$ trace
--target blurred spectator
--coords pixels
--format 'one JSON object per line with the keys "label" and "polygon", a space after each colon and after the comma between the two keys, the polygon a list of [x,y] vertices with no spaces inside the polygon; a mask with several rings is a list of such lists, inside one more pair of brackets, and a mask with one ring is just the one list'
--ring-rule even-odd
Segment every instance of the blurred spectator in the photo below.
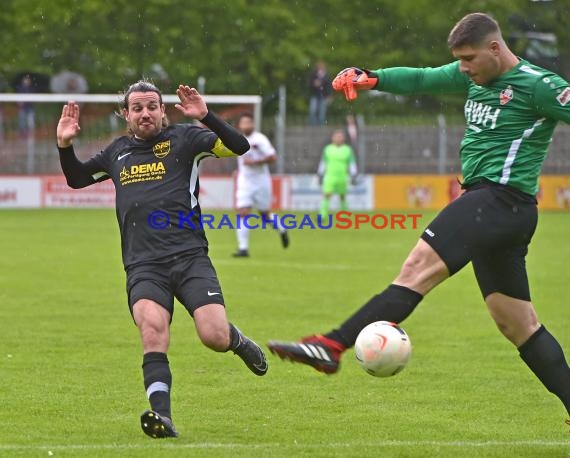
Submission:
{"label": "blurred spectator", "polygon": [[326,66],[323,61],[317,61],[314,69],[311,73],[309,79],[309,92],[310,96],[309,101],[309,125],[315,126],[318,125],[324,125],[326,121],[326,114],[332,91],[330,78],[327,72]]}
{"label": "blurred spectator", "polygon": [[[20,137],[25,139],[26,138],[33,134],[35,123],[35,113],[34,104],[30,102],[19,102],[18,107],[19,111],[18,116]],[[23,94],[27,94],[35,92],[33,87],[31,75],[25,75],[17,87],[17,92]]]}
{"label": "blurred spectator", "polygon": [[78,73],[66,70],[64,70],[52,76],[49,83],[51,92],[56,93],[84,94],[88,91],[88,85],[84,76]]}

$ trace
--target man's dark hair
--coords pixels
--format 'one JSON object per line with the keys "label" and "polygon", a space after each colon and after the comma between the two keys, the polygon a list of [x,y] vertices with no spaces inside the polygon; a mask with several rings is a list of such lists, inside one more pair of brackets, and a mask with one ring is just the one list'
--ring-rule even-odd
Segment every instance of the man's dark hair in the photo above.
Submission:
{"label": "man's dark hair", "polygon": [[131,93],[136,92],[153,92],[159,95],[159,100],[162,105],[162,94],[160,90],[151,82],[147,80],[140,80],[135,83],[130,85],[126,91],[124,92],[121,107],[128,110],[129,97]]}
{"label": "man's dark hair", "polygon": [[[162,94],[160,90],[151,82],[147,80],[139,80],[139,81],[130,85],[123,95],[120,103],[120,107],[128,111],[129,97],[133,92],[153,92],[158,94],[160,104],[162,105]],[[162,119],[162,128],[165,128],[169,126],[169,120],[165,114]],[[127,128],[127,132],[130,137],[134,135],[130,128]],[[116,113],[119,117],[123,117],[122,113]]]}
{"label": "man's dark hair", "polygon": [[500,28],[498,23],[490,16],[484,13],[472,13],[463,17],[453,28],[449,34],[447,42],[449,48],[453,49],[464,46],[477,46],[483,43],[490,34],[500,33]]}

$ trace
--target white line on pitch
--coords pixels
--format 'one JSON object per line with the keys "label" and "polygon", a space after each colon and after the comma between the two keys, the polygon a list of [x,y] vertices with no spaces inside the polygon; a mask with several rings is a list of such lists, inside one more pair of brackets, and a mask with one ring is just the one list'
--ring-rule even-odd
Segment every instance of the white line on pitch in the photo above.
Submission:
{"label": "white line on pitch", "polygon": [[490,447],[513,446],[549,447],[560,446],[570,446],[570,441],[526,440],[506,441],[408,441],[388,440],[384,441],[361,443],[324,443],[320,444],[295,442],[289,443],[269,443],[251,444],[229,443],[198,443],[180,444],[163,442],[159,444],[155,443],[141,444],[80,444],[58,445],[0,445],[0,450],[86,450],[109,449],[160,449],[164,448],[183,449],[250,449],[290,447],[299,448],[317,448],[384,447],[410,447],[423,446],[446,447]]}

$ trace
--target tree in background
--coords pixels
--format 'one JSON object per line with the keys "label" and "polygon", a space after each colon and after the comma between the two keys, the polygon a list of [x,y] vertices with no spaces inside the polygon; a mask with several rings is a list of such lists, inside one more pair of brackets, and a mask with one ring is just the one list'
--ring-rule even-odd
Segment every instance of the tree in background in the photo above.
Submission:
{"label": "tree in background", "polygon": [[562,0],[552,0],[539,16],[535,13],[537,5],[527,0],[360,0],[353,0],[350,9],[336,0],[305,1],[292,0],[210,0],[206,2],[194,0],[149,0],[142,5],[126,0],[53,0],[46,2],[35,0],[4,0],[0,20],[4,41],[0,49],[0,75],[7,79],[22,70],[53,74],[70,69],[86,76],[91,92],[116,92],[142,76],[151,74],[153,65],[159,64],[170,78],[162,83],[165,91],[170,93],[179,82],[194,84],[200,75],[207,77],[207,92],[260,94],[269,99],[281,84],[287,86],[291,112],[306,113],[306,77],[313,62],[322,58],[332,74],[350,64],[373,68],[398,65],[433,66],[449,62],[452,58],[446,46],[446,37],[451,26],[466,13],[478,10],[492,13],[509,33],[509,18],[514,14],[529,18],[537,18],[558,35],[561,60],[570,58],[570,32],[564,21]]}

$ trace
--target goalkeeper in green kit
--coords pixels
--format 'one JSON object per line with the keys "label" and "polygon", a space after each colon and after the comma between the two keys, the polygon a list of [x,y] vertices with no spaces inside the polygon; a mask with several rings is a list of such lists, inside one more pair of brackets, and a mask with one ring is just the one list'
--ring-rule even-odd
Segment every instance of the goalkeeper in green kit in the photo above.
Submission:
{"label": "goalkeeper in green kit", "polygon": [[269,342],[269,349],[282,358],[303,363],[329,374],[338,372],[342,352],[354,345],[357,335],[367,324],[383,320],[399,323],[406,319],[433,288],[471,263],[484,301],[499,330],[517,349],[522,360],[549,391],[558,397],[570,415],[570,370],[561,347],[555,338],[538,319],[531,298],[525,263],[526,254],[537,223],[537,204],[538,178],[557,121],[570,122],[570,84],[558,75],[518,58],[507,46],[496,21],[484,13],[474,13],[461,18],[448,35],[448,45],[456,61],[437,68],[389,68],[370,71],[352,67],[341,71],[333,82],[333,88],[344,93],[348,100],[356,99],[358,90],[376,89],[397,94],[433,94],[458,93],[466,95],[464,109],[466,127],[460,150],[464,193],[444,208],[426,228],[393,282],[338,327],[325,334],[306,337],[299,342]]}
{"label": "goalkeeper in green kit", "polygon": [[340,199],[340,210],[347,210],[346,198],[347,190],[351,177],[354,181],[357,173],[356,163],[353,150],[350,145],[346,144],[344,131],[337,130],[332,133],[331,143],[324,148],[321,160],[319,164],[318,171],[319,181],[322,185],[323,197],[320,208],[320,213],[323,218],[328,217],[329,209],[330,199],[333,194],[337,194]]}

